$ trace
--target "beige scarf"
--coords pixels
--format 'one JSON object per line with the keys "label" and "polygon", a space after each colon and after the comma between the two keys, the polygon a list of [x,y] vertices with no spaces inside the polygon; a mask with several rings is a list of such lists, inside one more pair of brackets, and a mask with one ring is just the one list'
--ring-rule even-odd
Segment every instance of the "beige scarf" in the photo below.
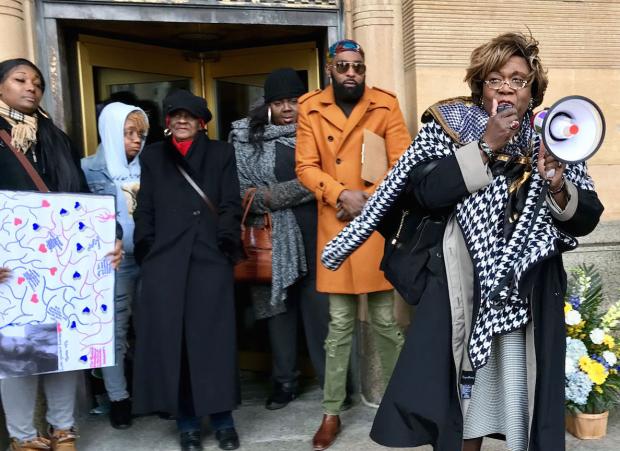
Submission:
{"label": "beige scarf", "polygon": [[10,107],[0,99],[0,117],[4,118],[12,127],[11,134],[12,138],[11,143],[15,148],[26,154],[37,142],[37,137],[38,119],[36,113],[32,115],[26,115]]}

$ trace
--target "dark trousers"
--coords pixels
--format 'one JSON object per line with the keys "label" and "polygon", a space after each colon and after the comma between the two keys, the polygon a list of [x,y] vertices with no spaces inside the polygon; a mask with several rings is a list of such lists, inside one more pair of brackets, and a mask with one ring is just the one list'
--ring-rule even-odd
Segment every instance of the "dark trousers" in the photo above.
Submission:
{"label": "dark trousers", "polygon": [[328,333],[329,315],[329,301],[328,296],[316,291],[316,280],[313,273],[303,278],[289,288],[286,303],[286,312],[274,316],[267,319],[272,351],[273,364],[272,377],[276,383],[296,385],[298,374],[298,326],[301,320],[303,324],[307,346],[312,364],[322,387],[324,382],[325,366],[325,356],[324,343]]}

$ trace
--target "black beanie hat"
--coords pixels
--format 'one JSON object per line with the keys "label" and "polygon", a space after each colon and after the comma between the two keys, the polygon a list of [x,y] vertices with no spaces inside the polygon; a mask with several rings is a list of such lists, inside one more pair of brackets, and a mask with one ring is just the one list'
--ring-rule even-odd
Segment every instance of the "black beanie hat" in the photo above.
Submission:
{"label": "black beanie hat", "polygon": [[265,103],[268,103],[286,98],[295,98],[300,96],[306,92],[304,85],[295,70],[291,68],[281,68],[270,73],[266,79],[264,85],[264,93]]}
{"label": "black beanie hat", "polygon": [[205,123],[209,122],[212,118],[212,114],[208,108],[206,100],[204,98],[197,96],[186,90],[178,89],[168,94],[163,103],[165,114],[168,115],[177,110],[185,110],[198,119],[203,119]]}

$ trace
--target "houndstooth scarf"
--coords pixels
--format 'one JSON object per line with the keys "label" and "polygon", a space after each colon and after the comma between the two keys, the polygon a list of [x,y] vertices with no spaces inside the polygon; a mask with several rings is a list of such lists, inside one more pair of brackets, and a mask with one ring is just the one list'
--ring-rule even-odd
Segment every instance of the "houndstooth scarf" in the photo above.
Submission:
{"label": "houndstooth scarf", "polygon": [[29,150],[37,143],[37,135],[38,119],[36,114],[32,115],[26,115],[10,107],[0,99],[0,117],[4,118],[11,126],[11,144],[20,151],[25,154]]}
{"label": "houndstooth scarf", "polygon": [[[561,243],[564,250],[576,247],[577,241],[556,228],[545,202],[538,202],[546,183],[535,170],[530,177],[525,204],[509,238],[504,237],[503,228],[505,207],[508,200],[508,179],[502,175],[495,176],[490,184],[463,199],[455,208],[456,219],[461,229],[480,284],[480,306],[474,320],[468,350],[473,369],[484,367],[490,356],[492,337],[519,329],[526,325],[530,318],[527,298],[519,293],[519,283],[527,271],[557,250],[557,245]],[[426,122],[412,143],[368,201],[360,215],[351,222],[333,239],[324,248],[321,261],[328,268],[334,270],[370,236],[405,186],[411,171],[416,166],[454,154],[462,145],[479,140],[485,130],[489,114],[468,99],[460,98],[439,103],[428,110],[423,117]],[[526,117],[520,133],[504,151],[512,154],[528,146],[533,150],[532,160],[534,167],[540,145],[538,136],[533,133]],[[591,190],[595,188],[588,175],[585,163],[567,166],[565,177],[579,188]]]}

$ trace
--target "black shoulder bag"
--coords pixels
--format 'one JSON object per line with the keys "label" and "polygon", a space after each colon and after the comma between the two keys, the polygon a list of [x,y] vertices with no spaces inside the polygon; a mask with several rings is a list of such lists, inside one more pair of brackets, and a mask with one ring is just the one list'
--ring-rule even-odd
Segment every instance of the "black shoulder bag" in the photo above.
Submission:
{"label": "black shoulder bag", "polygon": [[[399,197],[396,203],[379,225],[377,229],[385,238],[384,254],[380,267],[386,278],[395,288],[408,304],[417,305],[426,286],[429,270],[426,266],[430,258],[430,254],[434,247],[441,242],[446,223],[446,217],[438,213],[432,213],[423,208],[417,200],[413,192],[417,183],[410,178],[408,184]],[[438,160],[428,163],[419,169],[419,176],[415,180],[421,180],[433,170],[438,164]]]}

